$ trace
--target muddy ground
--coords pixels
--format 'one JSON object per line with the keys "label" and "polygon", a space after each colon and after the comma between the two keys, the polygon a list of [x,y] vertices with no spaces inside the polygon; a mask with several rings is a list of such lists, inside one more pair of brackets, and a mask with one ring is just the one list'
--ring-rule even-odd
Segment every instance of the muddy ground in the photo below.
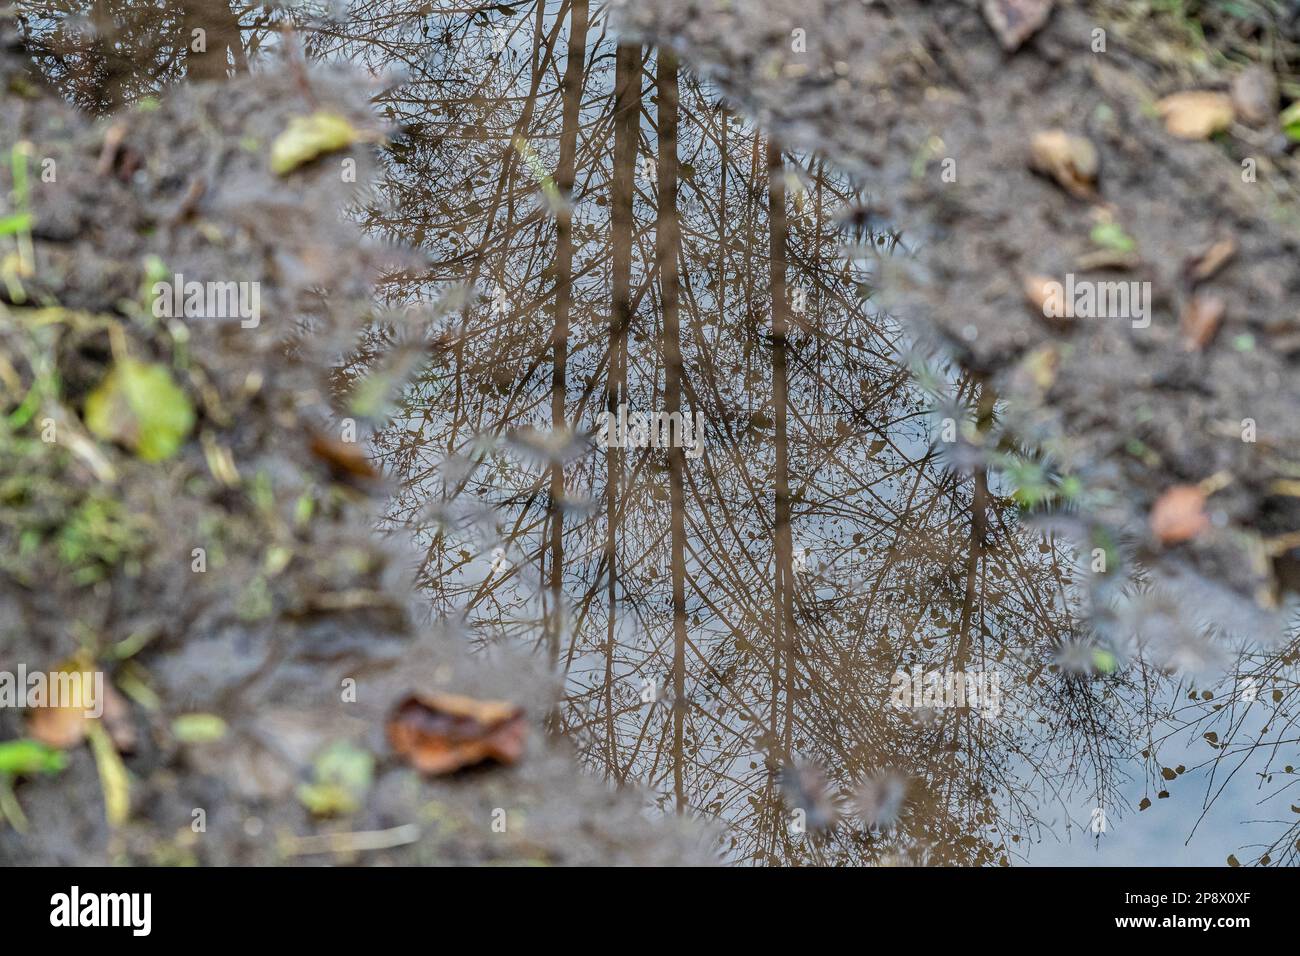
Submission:
{"label": "muddy ground", "polygon": [[[1295,532],[1300,526],[1297,366],[1300,361],[1300,275],[1296,270],[1295,148],[1271,118],[1253,128],[1239,119],[1211,141],[1186,141],[1168,133],[1154,105],[1163,96],[1188,89],[1224,91],[1251,62],[1220,63],[1165,22],[1157,25],[1114,3],[1058,4],[1046,24],[1013,53],[1003,48],[978,3],[839,0],[639,0],[622,3],[614,21],[630,34],[668,46],[790,147],[818,151],[854,173],[877,198],[848,219],[899,230],[911,256],[880,258],[874,301],[914,331],[923,343],[985,376],[1007,406],[996,422],[966,433],[976,457],[1043,485],[1055,526],[1112,558],[1106,574],[1093,576],[1093,621],[1104,636],[1121,645],[1135,627],[1170,656],[1205,624],[1246,638],[1279,639],[1288,620],[1287,603],[1298,583]],[[1123,319],[1047,320],[1025,291],[1034,276],[1064,281],[1068,272],[1081,280],[1150,282],[1152,309],[1148,328]],[[1031,137],[1049,129],[1089,139],[1101,166],[1090,195],[1076,195],[1031,167]],[[1184,542],[1160,537],[1148,522],[1157,499],[1176,484],[1207,491],[1204,530]],[[1180,323],[1195,295],[1221,302],[1222,321],[1208,345],[1189,349]],[[1281,53],[1287,37],[1254,48],[1257,64],[1275,85],[1293,82]],[[1193,271],[1216,242],[1236,247],[1228,263],[1202,280]],[[1156,589],[1115,602],[1137,561]],[[1094,52],[1098,27],[1104,31],[1105,52]],[[1047,6],[1007,1],[1004,8]]]}
{"label": "muddy ground", "polygon": [[[366,244],[342,212],[366,181],[372,153],[364,141],[279,177],[269,169],[269,146],[294,117],[329,108],[349,119],[365,140],[382,137],[358,77],[290,71],[219,85],[194,85],[100,122],[74,112],[27,73],[13,30],[0,20],[0,146],[5,154],[0,190],[10,196],[18,165],[28,165],[34,270],[9,260],[0,305],[0,373],[4,380],[0,462],[0,669],[54,670],[71,660],[106,671],[117,709],[105,719],[117,758],[73,745],[65,770],[20,776],[12,789],[27,832],[0,823],[0,862],[151,864],[388,863],[665,864],[710,862],[712,842],[704,828],[646,815],[644,795],[582,775],[568,746],[546,738],[542,722],[559,689],[542,668],[524,657],[469,655],[455,633],[419,625],[405,540],[374,535],[384,484],[340,441],[347,402],[330,385],[330,371],[371,317],[371,282],[377,269],[418,263],[411,254]],[[523,760],[426,781],[391,752],[384,719],[406,693],[435,691],[507,700],[525,708],[531,737]],[[154,462],[87,433],[87,399],[123,357],[167,368],[197,419],[174,458]],[[184,323],[154,318],[146,296],[153,280],[178,273],[261,282],[261,324],[245,328],[238,318]],[[375,763],[371,782],[348,777],[355,806],[313,800],[301,787],[332,781],[320,758],[328,752]],[[19,710],[0,710],[0,741],[30,734]],[[110,804],[129,791],[122,823],[109,826]],[[54,442],[37,437],[52,422]]]}

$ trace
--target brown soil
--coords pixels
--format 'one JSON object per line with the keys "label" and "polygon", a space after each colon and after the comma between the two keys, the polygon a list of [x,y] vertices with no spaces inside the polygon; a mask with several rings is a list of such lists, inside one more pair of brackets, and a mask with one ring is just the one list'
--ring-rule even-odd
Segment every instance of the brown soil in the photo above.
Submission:
{"label": "brown soil", "polygon": [[[25,70],[13,32],[0,20],[0,147],[8,158],[17,141],[32,143],[32,165],[55,159],[56,183],[32,182],[36,273],[0,296],[0,354],[11,367],[3,412],[10,415],[50,362],[60,383],[37,414],[56,418],[61,436],[81,434],[84,398],[102,379],[115,347],[170,367],[197,411],[198,423],[177,457],[164,463],[145,463],[119,447],[94,442],[116,478],[106,482],[63,438],[49,446],[6,426],[0,444],[7,518],[0,522],[0,552],[23,557],[0,568],[0,669],[50,669],[80,650],[123,692],[136,744],[125,755],[132,809],[126,825],[110,829],[91,748],[77,746],[62,774],[19,781],[16,796],[30,823],[26,836],[0,824],[0,861],[11,863],[639,863],[710,862],[710,841],[700,828],[645,816],[643,795],[583,776],[566,744],[548,739],[541,725],[559,690],[541,668],[523,657],[470,655],[456,633],[419,626],[405,541],[374,535],[383,483],[335,474],[312,448],[312,436],[337,434],[340,417],[327,375],[370,317],[371,281],[381,262],[402,262],[407,254],[366,244],[342,214],[358,188],[339,175],[341,160],[355,160],[361,184],[372,159],[365,146],[337,153],[280,178],[268,170],[268,145],[293,117],[327,106],[374,131],[362,81],[339,73],[264,75],[223,85],[197,85],[98,123],[49,96]],[[405,693],[436,690],[512,701],[524,707],[533,729],[523,761],[426,781],[391,753],[384,739],[384,718]],[[233,277],[262,283],[262,323],[252,330],[231,322],[157,323],[142,304],[150,255],[185,277]],[[324,747],[346,741],[376,756],[375,780],[356,811],[329,820],[313,817],[294,797]],[[111,499],[120,550],[71,560],[58,546],[70,516]],[[183,742],[173,730],[175,717],[198,712],[222,717],[229,730],[214,743]],[[25,735],[22,716],[0,710],[0,741]],[[190,569],[195,546],[208,552],[205,573]],[[0,174],[0,193],[14,186],[8,165]],[[354,703],[340,689],[348,678],[357,682]],[[505,833],[492,826],[497,808],[505,811]],[[193,827],[199,808],[206,814],[206,830]]]}

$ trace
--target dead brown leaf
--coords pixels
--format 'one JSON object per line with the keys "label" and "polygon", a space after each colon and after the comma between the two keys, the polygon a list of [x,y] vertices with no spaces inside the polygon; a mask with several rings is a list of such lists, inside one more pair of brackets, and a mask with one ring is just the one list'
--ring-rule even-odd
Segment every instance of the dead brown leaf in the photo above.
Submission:
{"label": "dead brown leaf", "polygon": [[[27,730],[30,737],[50,747],[68,749],[79,745],[85,738],[89,721],[93,719],[90,713],[97,703],[94,671],[75,658],[62,664],[47,676],[46,700],[28,710]],[[56,697],[63,701],[61,706],[50,706],[50,701]]]}
{"label": "dead brown leaf", "polygon": [[1151,510],[1150,519],[1151,530],[1160,543],[1168,545],[1188,541],[1204,531],[1209,525],[1209,520],[1205,512],[1206,495],[1202,489],[1193,485],[1177,485],[1168,489],[1158,497]]}
{"label": "dead brown leaf", "polygon": [[41,707],[30,710],[27,719],[27,732],[30,737],[47,746],[62,749],[70,749],[81,743],[85,738],[88,719],[81,708],[61,707]]}
{"label": "dead brown leaf", "polygon": [[1184,306],[1181,315],[1181,327],[1185,348],[1189,351],[1202,350],[1212,341],[1222,321],[1225,310],[1225,303],[1221,298],[1204,293],[1198,293],[1190,298]]}
{"label": "dead brown leaf", "polygon": [[488,761],[509,765],[518,761],[524,752],[528,727],[522,708],[506,701],[483,701],[455,694],[409,695],[397,705],[386,723],[387,737],[394,750],[423,774],[440,775]]}
{"label": "dead brown leaf", "polygon": [[101,176],[109,175],[112,171],[126,134],[127,128],[125,122],[116,122],[109,126],[106,131],[96,168],[97,174]]}
{"label": "dead brown leaf", "polygon": [[1232,100],[1227,94],[1209,91],[1184,91],[1167,96],[1159,101],[1156,106],[1168,132],[1180,138],[1192,140],[1204,140],[1230,127],[1235,116]]}
{"label": "dead brown leaf", "polygon": [[1032,169],[1055,180],[1059,185],[1076,197],[1087,198],[1093,197],[1100,164],[1097,150],[1089,139],[1057,129],[1036,132],[1031,141],[1030,164]]}
{"label": "dead brown leaf", "polygon": [[[86,738],[92,721],[99,719],[117,751],[128,754],[134,752],[138,741],[128,702],[97,669],[94,664],[80,658],[74,658],[61,664],[57,671],[48,677],[51,682],[62,681],[62,693],[75,695],[62,706],[35,706],[27,713],[27,731],[32,738],[51,747],[69,749],[79,745]],[[97,686],[96,674],[101,674],[102,683]]]}
{"label": "dead brown leaf", "polygon": [[106,681],[104,685],[104,711],[102,720],[112,742],[120,754],[134,754],[138,744],[138,737],[127,700],[111,684]]}
{"label": "dead brown leaf", "polygon": [[1187,275],[1195,282],[1205,281],[1217,273],[1236,253],[1237,245],[1234,239],[1230,237],[1215,242],[1188,262],[1186,268]]}
{"label": "dead brown leaf", "polygon": [[379,477],[378,473],[360,445],[356,443],[345,442],[314,432],[310,437],[310,449],[312,454],[327,464],[336,479],[356,479],[373,480]]}
{"label": "dead brown leaf", "polygon": [[985,18],[1006,51],[1014,51],[1045,25],[1051,14],[1055,0],[984,0],[982,7]]}

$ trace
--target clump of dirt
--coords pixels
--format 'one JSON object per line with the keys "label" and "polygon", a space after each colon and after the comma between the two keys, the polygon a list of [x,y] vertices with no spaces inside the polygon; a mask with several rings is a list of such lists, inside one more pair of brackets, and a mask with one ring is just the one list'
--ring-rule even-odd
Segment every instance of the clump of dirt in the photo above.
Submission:
{"label": "clump of dirt", "polygon": [[[1002,48],[979,2],[758,1],[745,4],[700,0],[651,0],[620,5],[623,30],[673,49],[789,147],[818,151],[857,175],[876,198],[854,220],[902,230],[908,256],[879,259],[880,304],[921,337],[981,375],[1003,400],[995,427],[974,438],[989,464],[1042,485],[1025,499],[1062,517],[1085,550],[1098,549],[1111,560],[1094,589],[1093,624],[1105,624],[1120,556],[1136,559],[1154,585],[1125,626],[1177,635],[1209,626],[1249,638],[1280,638],[1296,581],[1300,500],[1296,372],[1300,358],[1300,277],[1297,273],[1296,151],[1275,118],[1258,129],[1236,120],[1209,142],[1177,138],[1162,123],[1158,101],[1185,88],[1189,72],[1170,68],[1171,49],[1151,58],[1113,18],[1115,4],[1057,5],[1048,21],[1012,53]],[[1134,295],[1149,293],[1146,315],[1053,319],[1034,290],[1071,277],[1079,283],[1135,283]],[[1178,486],[1193,486],[1204,498],[1205,519],[1187,540],[1162,539],[1149,519],[1158,499]],[[1194,71],[1214,107],[1227,100],[1235,75],[1203,56]],[[1043,147],[1079,145],[1075,158],[1035,156],[1035,135],[1055,134]]]}
{"label": "clump of dirt", "polygon": [[[13,216],[0,251],[0,670],[49,671],[73,662],[105,673],[113,704],[97,746],[73,745],[62,772],[19,778],[14,792],[27,832],[0,821],[0,859],[10,863],[190,863],[365,862],[703,863],[712,860],[708,836],[680,821],[648,819],[643,794],[614,790],[577,772],[573,754],[541,730],[559,687],[542,668],[522,656],[470,657],[454,627],[423,627],[409,583],[415,562],[402,537],[375,534],[383,483],[361,456],[367,421],[349,407],[330,374],[373,317],[371,287],[379,268],[413,264],[411,254],[366,243],[344,215],[373,161],[363,142],[381,135],[357,77],[294,70],[177,91],[97,122],[49,95],[28,71],[11,25],[0,16],[0,196]],[[523,708],[532,729],[522,761],[427,780],[393,754],[384,738],[385,720],[405,695],[440,691],[508,701]],[[260,317],[186,318],[156,314],[156,283],[183,281],[257,283]],[[270,146],[295,118],[325,112],[357,133],[355,143],[278,176],[269,167]],[[20,711],[0,708],[0,745],[33,733]],[[123,382],[134,374],[145,400],[123,398]]]}

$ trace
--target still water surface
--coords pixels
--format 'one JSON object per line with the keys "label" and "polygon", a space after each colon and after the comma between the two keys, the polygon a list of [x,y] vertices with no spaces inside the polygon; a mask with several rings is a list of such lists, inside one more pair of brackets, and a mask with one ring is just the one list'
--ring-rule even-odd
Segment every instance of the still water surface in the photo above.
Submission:
{"label": "still water surface", "polygon": [[[356,377],[402,342],[402,315],[474,291],[437,320],[456,347],[417,377],[372,449],[396,484],[387,523],[416,532],[430,619],[450,619],[467,642],[527,649],[549,658],[565,682],[551,725],[577,745],[591,774],[647,785],[660,811],[719,820],[725,857],[746,863],[1109,864],[1293,862],[1297,854],[1293,650],[1242,657],[1231,675],[1165,675],[1135,659],[1105,674],[1073,650],[1086,631],[1071,610],[1081,567],[1065,543],[1023,519],[1011,492],[941,439],[947,421],[986,422],[1000,410],[979,381],[914,348],[906,332],[873,305],[873,275],[885,257],[907,255],[907,227],[868,223],[859,212],[872,187],[773,141],[671,58],[617,40],[599,5],[580,0],[445,4],[395,0],[290,6],[19,1],[40,68],[71,99],[105,114],[187,78],[215,79],[268,66],[287,48],[377,77],[376,109],[397,129],[354,212],[374,238],[420,249],[422,262],[385,277],[373,337],[341,372]],[[660,416],[690,426],[659,433]]]}

